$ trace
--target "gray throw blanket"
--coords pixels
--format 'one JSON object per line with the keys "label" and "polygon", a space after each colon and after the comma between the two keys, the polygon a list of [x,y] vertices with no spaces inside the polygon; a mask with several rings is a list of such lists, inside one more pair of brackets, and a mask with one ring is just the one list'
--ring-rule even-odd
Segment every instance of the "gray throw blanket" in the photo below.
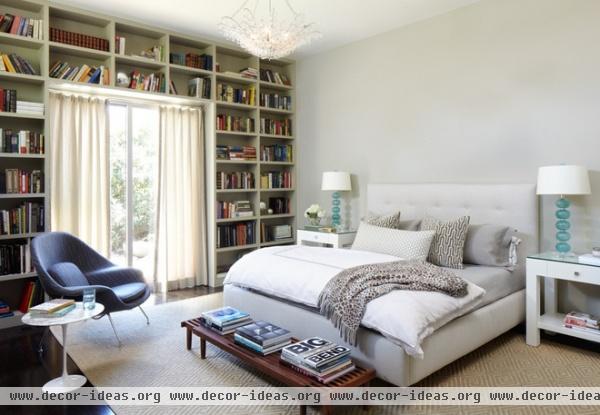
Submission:
{"label": "gray throw blanket", "polygon": [[344,270],[331,279],[320,294],[318,303],[321,313],[333,322],[334,326],[340,330],[340,334],[349,344],[356,345],[357,332],[367,305],[370,301],[394,290],[429,291],[444,293],[453,297],[464,297],[467,293],[467,282],[450,271],[424,262],[408,261],[397,261],[393,262],[362,265]]}

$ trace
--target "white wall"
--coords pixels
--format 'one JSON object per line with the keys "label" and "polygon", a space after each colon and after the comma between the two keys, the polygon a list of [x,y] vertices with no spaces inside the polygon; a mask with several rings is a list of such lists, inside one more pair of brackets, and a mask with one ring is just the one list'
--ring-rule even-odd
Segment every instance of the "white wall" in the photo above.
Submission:
{"label": "white wall", "polygon": [[[600,0],[484,0],[473,5],[378,36],[302,60],[297,64],[299,175],[298,211],[317,201],[329,207],[329,195],[319,191],[321,173],[326,170],[347,170],[355,175],[352,209],[353,223],[366,213],[366,184],[381,182],[535,182],[537,166],[564,163],[583,164],[591,170],[593,196],[574,198],[574,249],[585,250],[600,243],[600,23]],[[551,249],[553,240],[552,197],[543,197],[543,249]]]}

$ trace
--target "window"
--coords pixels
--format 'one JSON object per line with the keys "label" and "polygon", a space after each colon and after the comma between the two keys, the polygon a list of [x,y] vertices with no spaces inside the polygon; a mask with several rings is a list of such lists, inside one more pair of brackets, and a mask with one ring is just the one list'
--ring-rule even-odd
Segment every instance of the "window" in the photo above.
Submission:
{"label": "window", "polygon": [[139,106],[126,103],[110,102],[109,109],[110,152],[111,175],[110,179],[111,193],[111,259],[121,265],[133,266],[142,270],[148,280],[153,274],[155,242],[155,216],[157,157],[159,122],[158,108],[151,106]]}

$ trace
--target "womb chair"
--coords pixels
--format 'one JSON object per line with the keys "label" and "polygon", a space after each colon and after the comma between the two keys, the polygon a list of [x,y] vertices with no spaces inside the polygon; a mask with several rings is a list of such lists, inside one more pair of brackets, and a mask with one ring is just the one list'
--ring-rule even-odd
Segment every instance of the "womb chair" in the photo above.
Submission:
{"label": "womb chair", "polygon": [[51,297],[77,298],[81,297],[85,288],[95,288],[97,301],[104,305],[106,311],[100,316],[107,315],[120,347],[121,342],[111,316],[113,312],[128,310],[139,307],[149,325],[149,320],[141,305],[149,296],[151,292],[150,286],[145,282],[142,272],[134,268],[118,266],[112,263],[82,241],[71,234],[60,232],[50,232],[34,238],[31,247],[32,260],[45,292]]}

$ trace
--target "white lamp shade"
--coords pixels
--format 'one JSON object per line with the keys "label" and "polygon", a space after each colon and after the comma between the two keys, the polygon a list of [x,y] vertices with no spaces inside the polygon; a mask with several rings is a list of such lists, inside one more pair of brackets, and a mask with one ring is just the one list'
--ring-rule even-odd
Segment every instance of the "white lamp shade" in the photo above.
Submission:
{"label": "white lamp shade", "polygon": [[538,195],[586,195],[591,193],[589,178],[587,169],[583,166],[571,165],[558,165],[554,166],[548,166],[540,167],[538,171],[537,192]]}
{"label": "white lamp shade", "polygon": [[322,191],[352,191],[351,182],[351,178],[350,173],[346,172],[324,172],[322,178]]}

